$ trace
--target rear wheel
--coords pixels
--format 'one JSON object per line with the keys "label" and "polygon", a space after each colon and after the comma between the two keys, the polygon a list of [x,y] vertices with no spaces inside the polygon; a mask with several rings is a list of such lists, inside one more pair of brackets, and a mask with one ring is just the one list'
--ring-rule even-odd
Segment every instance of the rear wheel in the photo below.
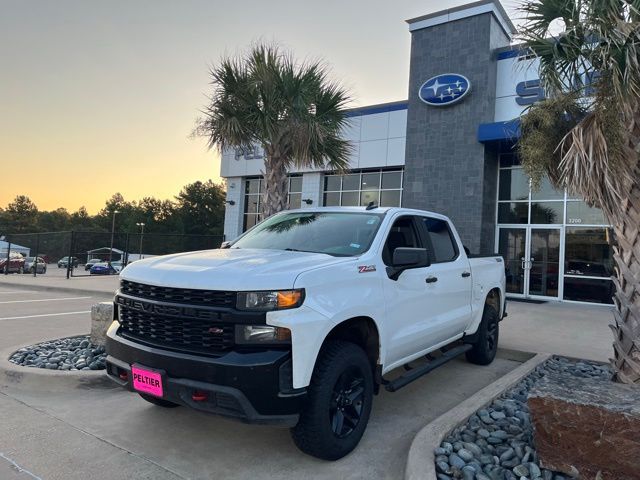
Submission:
{"label": "rear wheel", "polygon": [[161,407],[166,408],[172,408],[179,407],[180,405],[160,398],[145,394],[139,393],[140,397],[141,397],[148,402]]}
{"label": "rear wheel", "polygon": [[372,406],[373,390],[373,376],[369,361],[364,351],[354,344],[343,341],[330,341],[322,350],[314,370],[305,404],[301,413],[299,423],[291,430],[292,438],[300,450],[312,456],[327,460],[336,460],[350,453],[358,444],[366,428]]}
{"label": "rear wheel", "polygon": [[474,341],[472,349],[466,352],[466,357],[469,362],[481,365],[488,365],[494,360],[497,351],[499,336],[499,315],[497,311],[493,306],[486,304],[484,308],[482,320],[478,328],[476,340]]}

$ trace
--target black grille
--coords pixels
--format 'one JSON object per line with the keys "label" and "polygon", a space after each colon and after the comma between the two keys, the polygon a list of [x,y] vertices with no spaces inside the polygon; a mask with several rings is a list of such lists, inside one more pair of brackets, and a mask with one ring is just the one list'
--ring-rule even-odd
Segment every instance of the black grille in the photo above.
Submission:
{"label": "black grille", "polygon": [[118,318],[121,325],[119,332],[123,337],[149,344],[185,352],[203,353],[211,355],[221,354],[234,347],[234,324],[222,323],[209,320],[167,316],[136,310],[120,305],[118,311]]}
{"label": "black grille", "polygon": [[120,291],[125,294],[137,297],[159,301],[182,304],[217,307],[226,307],[231,308],[235,307],[236,297],[236,292],[223,291],[175,288],[149,285],[133,282],[125,280],[121,280]]}

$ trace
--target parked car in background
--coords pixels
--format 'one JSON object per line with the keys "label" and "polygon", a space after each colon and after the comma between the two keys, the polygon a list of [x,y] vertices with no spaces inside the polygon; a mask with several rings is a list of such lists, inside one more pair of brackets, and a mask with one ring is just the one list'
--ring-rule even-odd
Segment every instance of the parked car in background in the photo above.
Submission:
{"label": "parked car in background", "polygon": [[109,262],[100,262],[93,265],[90,269],[90,275],[106,275],[117,274],[118,272],[113,265],[110,265]]}
{"label": "parked car in background", "polygon": [[60,259],[57,263],[58,264],[58,268],[67,268],[69,263],[69,258],[71,258],[71,263],[73,268],[79,267],[78,266],[79,262],[77,257],[71,257],[65,256]]}
{"label": "parked car in background", "polygon": [[42,274],[46,273],[47,267],[45,260],[41,257],[26,257],[24,260],[24,273],[29,273],[33,274],[35,270],[35,273]]}
{"label": "parked car in background", "polygon": [[25,268],[24,266],[25,262],[24,257],[20,253],[16,252],[10,252],[8,260],[5,254],[0,259],[0,272],[5,273],[23,273]]}
{"label": "parked car in background", "polygon": [[118,273],[120,273],[124,266],[122,261],[112,261],[111,264],[114,270]]}
{"label": "parked car in background", "polygon": [[91,267],[97,263],[99,263],[103,262],[103,260],[98,258],[92,258],[85,263],[85,271],[87,271],[91,269]]}

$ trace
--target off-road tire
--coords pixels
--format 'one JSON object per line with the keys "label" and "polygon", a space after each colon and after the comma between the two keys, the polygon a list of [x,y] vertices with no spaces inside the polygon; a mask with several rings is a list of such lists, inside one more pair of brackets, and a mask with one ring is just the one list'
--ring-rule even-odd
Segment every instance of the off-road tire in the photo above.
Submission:
{"label": "off-road tire", "polygon": [[480,365],[488,365],[494,360],[497,351],[499,336],[499,314],[493,306],[485,304],[482,319],[478,329],[477,335],[473,345],[472,349],[466,352],[466,357],[469,362]]}
{"label": "off-road tire", "polygon": [[140,397],[141,397],[148,402],[161,407],[166,408],[175,408],[180,406],[180,405],[154,396],[141,393],[139,393]]}
{"label": "off-road tire", "polygon": [[[337,460],[350,453],[358,444],[366,428],[371,411],[373,396],[373,376],[371,366],[365,352],[355,344],[340,340],[328,341],[321,351],[315,366],[298,424],[290,431],[295,444],[301,451],[315,457],[326,460]],[[344,432],[345,427],[348,433],[344,434],[336,434],[334,428]],[[342,422],[335,418],[341,416]],[[352,420],[357,417],[355,424]]]}

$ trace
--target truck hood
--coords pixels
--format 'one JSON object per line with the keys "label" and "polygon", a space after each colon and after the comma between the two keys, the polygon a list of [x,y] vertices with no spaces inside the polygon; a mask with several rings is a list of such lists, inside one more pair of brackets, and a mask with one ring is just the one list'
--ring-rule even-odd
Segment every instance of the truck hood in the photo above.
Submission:
{"label": "truck hood", "polygon": [[216,249],[170,255],[135,261],[122,270],[119,277],[129,281],[167,287],[235,291],[285,289],[293,288],[296,277],[303,272],[319,267],[351,261],[354,258],[336,257],[324,254],[262,249]]}

